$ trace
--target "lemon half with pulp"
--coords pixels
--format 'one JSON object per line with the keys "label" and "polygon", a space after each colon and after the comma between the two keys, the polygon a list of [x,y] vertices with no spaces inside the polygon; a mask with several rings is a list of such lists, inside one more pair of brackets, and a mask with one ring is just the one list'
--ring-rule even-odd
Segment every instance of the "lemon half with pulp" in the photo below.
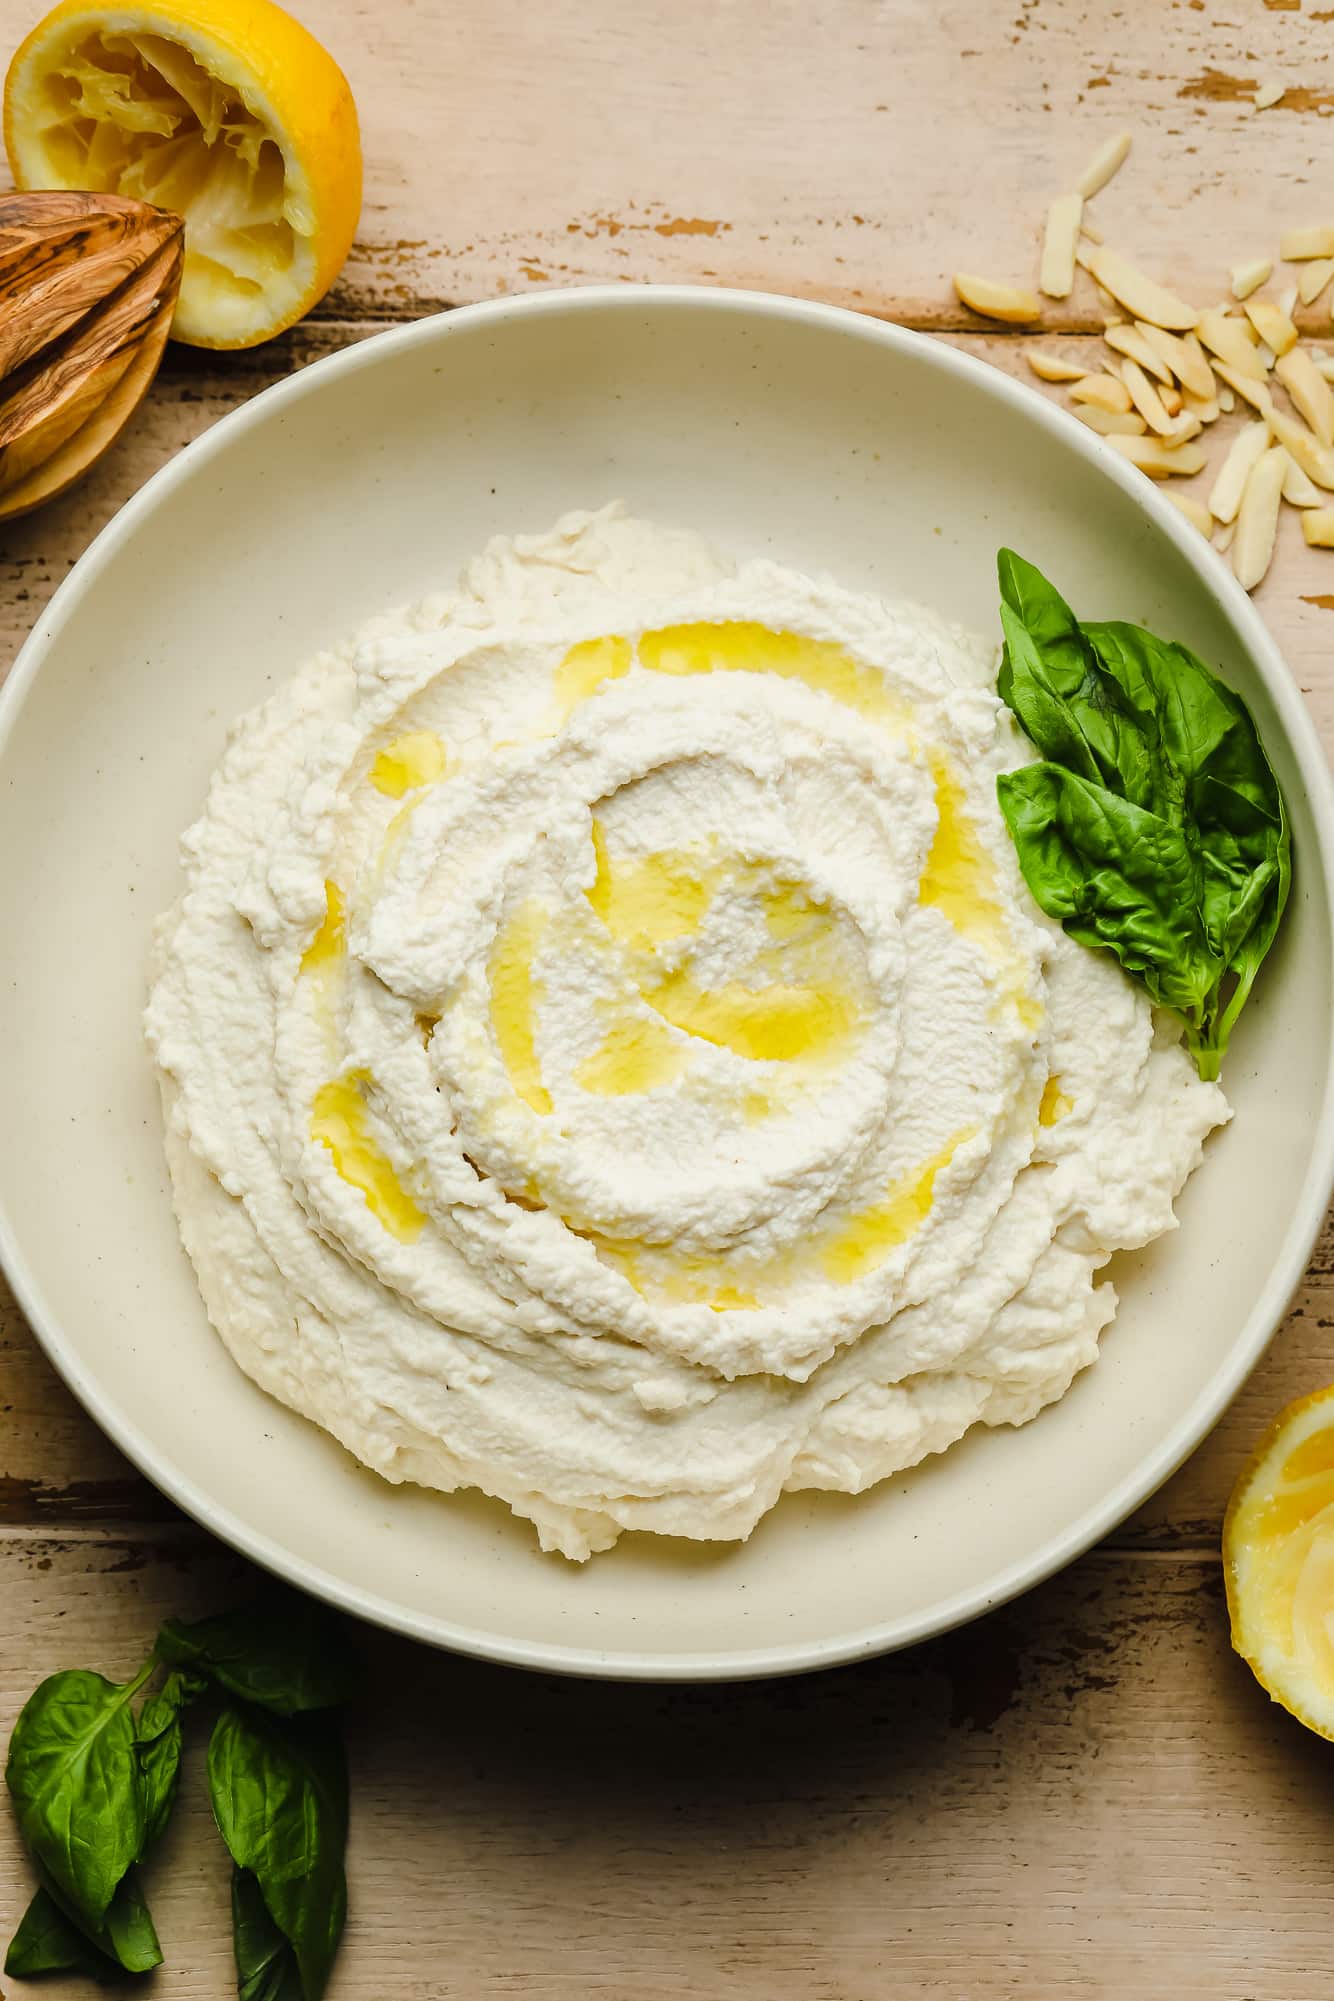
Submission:
{"label": "lemon half with pulp", "polygon": [[1334,1385],[1288,1405],[1270,1428],[1237,1482],[1224,1521],[1223,1550],[1233,1644],[1271,1696],[1311,1729],[1334,1740],[1334,1389]]}
{"label": "lemon half with pulp", "polygon": [[292,325],[327,291],[348,253],[361,209],[361,154],[356,110],[348,84],[331,56],[306,29],[270,0],[174,0],[170,6],[97,7],[82,0],[63,0],[27,37],[12,60],[4,90],[4,138],[14,176],[21,189],[67,188],[124,194],[179,213],[186,221],[184,269],[173,336],[215,349],[249,346]]}

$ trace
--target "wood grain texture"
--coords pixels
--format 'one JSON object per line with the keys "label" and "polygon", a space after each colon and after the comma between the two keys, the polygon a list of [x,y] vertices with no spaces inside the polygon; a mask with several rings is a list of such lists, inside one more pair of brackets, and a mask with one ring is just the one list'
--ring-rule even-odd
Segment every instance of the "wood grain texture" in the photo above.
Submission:
{"label": "wood grain texture", "polygon": [[[1264,1699],[1229,1650],[1215,1568],[1102,1554],[975,1626],[898,1657],[802,1680],[718,1690],[581,1684],[480,1667],[374,1634],[360,1634],[367,1688],[350,1716],[352,1913],[331,2001],[501,2001],[524,1994],[559,2001],[908,2001],[908,1997],[1107,1997],[1107,2001],[1328,2001],[1328,1909],[1334,1882],[1328,1799],[1312,1740]],[[41,1673],[73,1661],[129,1674],[162,1614],[214,1605],[243,1586],[232,1558],[186,1552],[171,1536],[0,1536],[0,1602],[41,1601],[41,1623],[0,1629],[0,1707],[6,1720]],[[205,1804],[196,1742],[177,1819],[147,1884],[169,1964],[153,1989],[180,2001],[221,2001],[229,1989],[225,1871]],[[29,1885],[8,1817],[0,1821],[0,1931],[14,1923]],[[77,1983],[8,1983],[9,1994],[76,2001]]]}
{"label": "wood grain texture", "polygon": [[[976,324],[951,295],[949,272],[963,268],[1031,282],[1045,201],[1070,185],[1098,143],[1122,127],[1137,134],[1131,161],[1096,205],[1100,224],[1185,289],[1223,287],[1229,263],[1267,249],[1284,223],[1318,219],[1334,113],[1334,19],[1327,8],[1266,8],[1256,0],[1011,0],[993,7],[980,0],[634,0],[550,0],[537,13],[521,0],[420,0],[387,8],[367,0],[307,0],[298,11],[345,67],[361,111],[367,182],[358,242],[326,311],[337,317],[419,312],[546,284],[645,279],[755,286],[828,299],[928,327]],[[27,0],[0,0],[0,48],[16,44],[38,10]],[[1095,298],[1083,280],[1060,321],[1095,327]],[[1274,110],[1255,112],[1256,90],[1271,79],[1287,86]]]}
{"label": "wood grain texture", "polygon": [[0,196],[0,521],[20,515],[61,493],[98,459],[128,422],[156,373],[170,328],[183,268],[183,224],[178,216],[120,197],[58,192]]}
{"label": "wood grain texture", "polygon": [[[1063,1576],[976,1625],[907,1655],[793,1683],[669,1691],[566,1683],[482,1668],[364,1632],[368,1692],[353,1716],[352,1918],[331,2001],[597,2001],[1001,2001],[1328,2001],[1334,1864],[1326,1749],[1270,1707],[1227,1648],[1216,1549],[1224,1497],[1262,1425],[1285,1400],[1334,1377],[1334,1230],[1327,1230],[1284,1328],[1215,1434],[1139,1515]],[[726,282],[826,298],[936,332],[1030,382],[1020,338],[981,329],[952,297],[953,268],[1032,283],[1042,211],[1110,132],[1133,129],[1135,151],[1094,212],[1108,239],[1193,298],[1222,295],[1230,263],[1272,250],[1282,226],[1328,218],[1334,84],[1334,9],[1305,0],[1036,0],[774,0],[553,0],[537,13],[515,0],[300,0],[298,10],[347,67],[363,114],[368,192],[358,243],[340,283],[313,321],[251,355],[171,350],[150,398],[84,483],[35,516],[0,529],[0,674],[69,565],[122,502],[189,440],[272,381],[382,326],[443,305],[587,280]],[[0,1286],[0,1733],[43,1673],[75,1663],[128,1672],[163,1612],[209,1610],[243,1594],[254,1574],[165,1503],[100,1435],[56,1377]],[[233,1991],[223,1869],[194,1756],[184,1807],[149,1884],[170,1963],[151,1989],[176,2001],[220,2001]],[[1329,741],[1334,739],[1334,555],[1307,550],[1292,515],[1258,601]],[[1049,310],[1047,344],[1092,357],[1101,307],[1082,276],[1071,300]],[[0,1935],[15,1922],[29,1888],[9,1815],[0,1811]],[[0,0],[0,49],[27,31],[35,0]],[[4,1990],[70,2001],[88,1989],[59,1981]],[[1274,111],[1254,111],[1256,89],[1273,78],[1288,87]],[[1303,323],[1334,340],[1328,298]]]}
{"label": "wood grain texture", "polygon": [[[1221,285],[1227,263],[1268,243],[1277,217],[1308,199],[1328,150],[1334,22],[1231,0],[1136,0],[1118,7],[1057,0],[896,0],[892,6],[782,0],[761,8],[738,0],[642,0],[631,10],[553,0],[536,24],[521,0],[459,11],[433,0],[363,26],[358,0],[325,0],[318,9],[362,104],[391,87],[399,115],[394,132],[371,135],[363,226],[334,309],[408,312],[547,284],[638,278],[747,285],[824,298],[929,327],[973,323],[947,285],[954,268],[1031,279],[1045,201],[1068,186],[1098,142],[1124,126],[1137,131],[1138,150],[1097,211],[1183,284]],[[1085,280],[1061,314],[1067,325],[1096,325],[1095,299]],[[1289,86],[1281,106],[1256,114],[1256,88],[1272,78]]]}

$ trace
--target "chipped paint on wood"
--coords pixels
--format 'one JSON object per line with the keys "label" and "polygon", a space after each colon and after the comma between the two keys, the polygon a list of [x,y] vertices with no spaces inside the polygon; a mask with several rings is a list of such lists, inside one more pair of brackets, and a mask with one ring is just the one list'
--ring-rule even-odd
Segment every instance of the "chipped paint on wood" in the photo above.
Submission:
{"label": "chipped paint on wood", "polygon": [[[337,1992],[492,2001],[525,1991],[561,2001],[814,2001],[903,1994],[1207,2001],[1248,1994],[1328,2001],[1328,1822],[1308,1739],[1262,1699],[1227,1649],[1216,1554],[1222,1502],[1249,1447],[1279,1405],[1334,1375],[1334,1234],[1325,1232],[1283,1330],[1211,1439],[1099,1552],[989,1619],[906,1655],[806,1681],[719,1690],[620,1688],[501,1673],[368,1633],[370,1694],[354,1722],[353,1916]],[[1020,338],[985,329],[958,308],[947,279],[955,267],[1031,284],[1043,209],[1102,136],[1128,125],[1136,151],[1095,212],[1109,240],[1194,299],[1218,295],[1228,264],[1310,210],[1328,176],[1322,121],[1333,106],[1307,25],[1334,21],[1334,6],[1306,11],[1295,43],[1294,0],[1224,10],[1203,0],[1136,10],[1131,62],[1124,10],[1065,0],[966,10],[966,47],[933,0],[821,16],[819,36],[797,0],[735,14],[692,0],[653,15],[600,0],[549,0],[539,43],[477,0],[430,0],[370,17],[358,0],[304,0],[303,15],[349,69],[367,133],[367,197],[359,243],[320,315],[261,351],[221,356],[173,350],[136,425],[77,490],[7,533],[0,554],[0,672],[74,558],[143,479],[219,416],[311,359],[420,313],[539,285],[650,279],[755,286],[838,303],[936,333],[1030,382]],[[43,1671],[75,1661],[127,1673],[163,1611],[200,1612],[238,1598],[257,1575],[173,1511],[101,1436],[58,1379],[0,1291],[0,1732]],[[196,1768],[153,1892],[174,2001],[212,2001],[232,1987],[225,1879]],[[1291,522],[1259,604],[1329,740],[1334,733],[1334,657],[1322,634],[1327,563]],[[1100,307],[1085,279],[1042,329],[1071,355],[1099,353]],[[15,1923],[27,1887],[9,1816],[0,1816],[0,1934]],[[0,45],[13,46],[32,23],[30,0],[0,0]],[[1277,119],[1254,115],[1255,90],[1300,66]]]}
{"label": "chipped paint on wood", "polygon": [[[305,0],[305,16],[344,62],[361,105],[367,140],[366,199],[358,241],[324,317],[398,317],[550,284],[647,279],[749,286],[823,298],[929,329],[969,324],[949,311],[951,269],[973,269],[1032,285],[1042,213],[1099,139],[1124,126],[1137,134],[1131,162],[1097,205],[1098,223],[1145,268],[1161,272],[1189,296],[1206,295],[1246,246],[1271,241],[1279,222],[1327,178],[1323,128],[1331,107],[1318,9],[1165,5],[1137,10],[1129,40],[1126,9],[1065,0],[990,10],[968,0],[962,29],[929,0],[850,9],[846,34],[833,14],[812,42],[808,13],[794,0],[737,13],[695,0],[649,15],[602,0],[548,0],[539,43],[513,33],[504,9],[422,0],[385,34],[357,0]],[[30,0],[0,0],[0,45],[14,45],[31,23]],[[1278,118],[1253,113],[1256,83],[1273,76],[1290,85]],[[1048,323],[1090,326],[1096,300],[1083,288]],[[1175,97],[1213,75],[1223,96]]]}
{"label": "chipped paint on wood", "polygon": [[[1267,1700],[1229,1650],[1218,1567],[1095,1555],[981,1622],[910,1652],[797,1681],[673,1688],[584,1682],[499,1670],[361,1629],[365,1692],[348,1719],[353,1808],[348,1859],[352,1914],[330,1995],[474,2001],[719,2001],[896,2001],[903,1996],[1058,2001],[1328,2001],[1328,1807],[1318,1746]],[[0,1541],[0,1731],[41,1674],[76,1661],[119,1677],[130,1673],[163,1614],[194,1616],[238,1599],[257,1576],[196,1533],[192,1545],[148,1539]],[[214,2001],[233,1990],[226,1880],[195,1735],[169,1844],[149,1882],[172,2001]],[[31,1886],[11,1815],[0,1816],[0,1926],[11,1928]],[[5,1983],[9,1994],[77,2001],[78,1985]]]}
{"label": "chipped paint on wood", "polygon": [[[1263,82],[1259,76],[1233,76],[1214,69],[1207,69],[1179,87],[1176,94],[1181,99],[1200,99],[1213,103],[1251,103]],[[1287,85],[1281,98],[1266,111],[1285,111],[1323,115],[1334,108],[1334,92],[1303,85]]]}

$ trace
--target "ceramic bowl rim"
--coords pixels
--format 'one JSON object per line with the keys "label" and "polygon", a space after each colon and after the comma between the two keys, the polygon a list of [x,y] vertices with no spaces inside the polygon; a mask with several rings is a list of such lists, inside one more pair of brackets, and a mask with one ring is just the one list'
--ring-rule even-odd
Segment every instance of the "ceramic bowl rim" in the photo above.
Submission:
{"label": "ceramic bowl rim", "polygon": [[[1183,1416],[1101,1500],[987,1581],[919,1612],[797,1643],[679,1655],[589,1648],[524,1640],[412,1611],[291,1554],[278,1537],[253,1529],[215,1501],[90,1378],[55,1314],[47,1312],[9,1218],[0,1203],[0,1264],[47,1357],[96,1422],[145,1476],[208,1531],[282,1579],[372,1623],[463,1654],[533,1670],[614,1679],[654,1681],[735,1680],[813,1671],[886,1653],[959,1626],[1053,1575],[1121,1522],[1174,1472],[1218,1420],[1266,1348],[1301,1278],[1334,1188],[1334,1006],[1326,1084],[1303,1191],[1254,1308],[1241,1326],[1224,1365],[1213,1372]],[[0,690],[0,759],[36,675],[71,614],[141,524],[243,433],[263,425],[337,376],[387,365],[393,355],[515,318],[669,310],[784,320],[879,345],[952,375],[1054,436],[1124,492],[1170,542],[1225,613],[1266,687],[1305,785],[1317,834],[1331,927],[1334,934],[1334,787],[1316,729],[1288,667],[1249,598],[1194,527],[1106,442],[1040,394],[984,361],[931,337],[836,306],[763,292],[683,285],[621,284],[558,289],[460,307],[378,333],[285,377],[216,422],[150,477],[100,531],[43,608]]]}

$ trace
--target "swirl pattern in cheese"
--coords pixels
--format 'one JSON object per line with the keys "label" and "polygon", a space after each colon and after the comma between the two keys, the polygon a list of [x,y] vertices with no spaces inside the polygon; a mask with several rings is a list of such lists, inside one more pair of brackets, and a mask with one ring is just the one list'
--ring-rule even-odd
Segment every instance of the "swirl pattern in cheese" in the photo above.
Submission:
{"label": "swirl pattern in cheese", "polygon": [[320,657],[238,728],[186,850],[188,892],[162,925],[147,1027],[163,1076],[178,1211],[213,1320],[245,1369],[391,1479],[483,1487],[535,1522],[545,1545],[581,1558],[632,1526],[703,1538],[743,1537],[786,1487],[862,1489],[983,1423],[1023,1422],[1091,1360],[1115,1297],[1092,1276],[1112,1252],[1172,1227],[1172,1200],[1227,1106],[1155,1032],[1148,1007],[1113,966],[1070,944],[1028,900],[994,802],[994,776],[1025,754],[993,694],[985,649],[921,611],[850,593],[762,561],[731,569],[697,543],[608,511],[488,548],[454,595],[372,628],[342,654]]}

